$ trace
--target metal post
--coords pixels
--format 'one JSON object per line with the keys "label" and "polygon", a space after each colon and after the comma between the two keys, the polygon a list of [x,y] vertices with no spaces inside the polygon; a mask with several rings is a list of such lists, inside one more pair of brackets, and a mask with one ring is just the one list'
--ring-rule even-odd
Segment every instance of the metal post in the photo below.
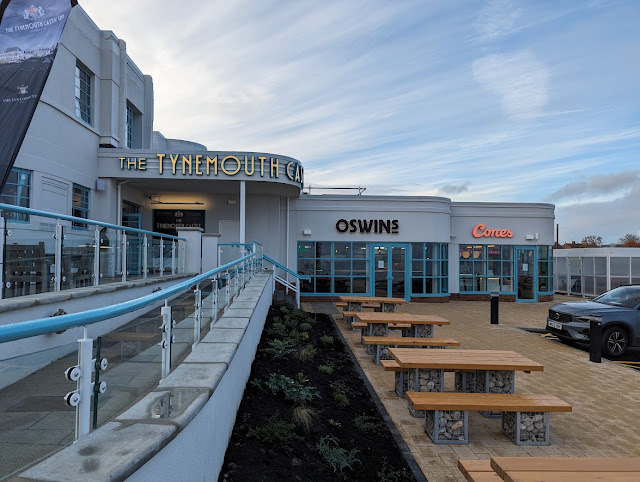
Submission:
{"label": "metal post", "polygon": [[4,268],[3,261],[4,263],[5,239],[6,234],[5,227],[5,221],[4,217],[0,214],[0,299],[3,299],[4,287]]}
{"label": "metal post", "polygon": [[62,248],[63,230],[59,220],[57,220],[54,237],[55,241],[55,253],[54,257],[55,273],[54,277],[55,291],[61,291],[62,271]]}
{"label": "metal post", "polygon": [[126,232],[122,230],[122,245],[121,254],[122,274],[121,276],[124,283],[127,279],[127,246],[128,244]]}
{"label": "metal post", "polygon": [[219,281],[217,275],[213,278],[212,287],[212,318],[210,330],[212,328],[217,320],[218,306],[218,283]]}
{"label": "metal post", "polygon": [[76,410],[76,440],[90,433],[90,417],[92,392],[93,352],[93,340],[87,337],[87,330],[84,326],[84,334],[83,338],[78,340],[79,345],[78,356],[78,365],[80,372],[80,376],[77,383],[79,402]]}
{"label": "metal post", "polygon": [[590,330],[589,334],[590,340],[590,352],[589,361],[596,363],[601,363],[602,349],[602,316],[590,316]]}
{"label": "metal post", "polygon": [[297,308],[300,309],[300,281],[297,277],[295,280],[296,290],[296,300]]}
{"label": "metal post", "polygon": [[143,264],[143,279],[147,279],[148,269],[148,239],[147,234],[144,234],[143,237]]}
{"label": "metal post", "polygon": [[160,277],[164,276],[164,238],[161,237],[160,240],[160,257],[159,255],[160,263]]}
{"label": "metal post", "polygon": [[199,284],[194,291],[195,304],[194,319],[194,346],[198,344],[200,340],[201,322],[202,310],[202,292],[199,288]]}
{"label": "metal post", "polygon": [[230,274],[228,270],[227,270],[225,275],[227,280],[225,289],[226,293],[226,299],[225,310],[228,306],[230,301]]}
{"label": "metal post", "polygon": [[172,331],[174,324],[171,313],[171,308],[168,304],[168,300],[165,300],[165,306],[161,308],[161,314],[163,323],[161,327],[163,334],[161,345],[162,351],[162,369],[161,378],[164,378],[169,375],[171,366],[171,344],[173,343],[174,339]]}
{"label": "metal post", "polygon": [[171,271],[172,275],[176,275],[176,245],[177,241],[173,239],[172,243],[172,247],[171,254],[172,254]]}
{"label": "metal post", "polygon": [[499,324],[499,292],[491,292],[491,324]]}
{"label": "metal post", "polygon": [[100,263],[100,227],[97,225],[94,234],[94,250],[93,285],[98,287],[99,283]]}

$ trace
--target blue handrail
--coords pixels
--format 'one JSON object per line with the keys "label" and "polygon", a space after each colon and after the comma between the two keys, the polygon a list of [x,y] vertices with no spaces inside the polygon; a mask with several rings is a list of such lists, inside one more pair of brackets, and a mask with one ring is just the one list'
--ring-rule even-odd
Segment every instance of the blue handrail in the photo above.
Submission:
{"label": "blue handrail", "polygon": [[199,283],[205,281],[222,272],[257,255],[250,254],[234,261],[160,291],[140,298],[109,306],[77,313],[16,323],[0,326],[0,343],[12,341],[69,329],[80,326],[88,325],[135,311],[182,292]]}
{"label": "blue handrail", "polygon": [[263,259],[271,263],[275,266],[281,269],[291,275],[301,280],[308,281],[312,279],[308,276],[304,275],[300,275],[289,269],[285,267],[279,263],[270,258],[266,255],[263,254]]}
{"label": "blue handrail", "polygon": [[186,238],[165,234],[134,228],[126,227],[98,221],[66,215],[54,213],[28,208],[0,203],[0,211],[12,211],[27,214],[58,219],[86,224],[91,224],[113,229],[144,234],[149,234],[154,236],[184,241]]}

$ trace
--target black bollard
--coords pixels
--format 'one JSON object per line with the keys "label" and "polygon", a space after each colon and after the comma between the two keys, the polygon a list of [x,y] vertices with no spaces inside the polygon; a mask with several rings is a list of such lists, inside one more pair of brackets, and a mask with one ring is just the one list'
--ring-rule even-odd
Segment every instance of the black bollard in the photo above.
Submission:
{"label": "black bollard", "polygon": [[590,340],[590,352],[589,361],[596,363],[601,363],[602,349],[602,324],[601,317],[590,317],[590,330],[589,334]]}
{"label": "black bollard", "polygon": [[499,293],[497,292],[491,292],[491,324],[499,324],[498,314],[499,302]]}

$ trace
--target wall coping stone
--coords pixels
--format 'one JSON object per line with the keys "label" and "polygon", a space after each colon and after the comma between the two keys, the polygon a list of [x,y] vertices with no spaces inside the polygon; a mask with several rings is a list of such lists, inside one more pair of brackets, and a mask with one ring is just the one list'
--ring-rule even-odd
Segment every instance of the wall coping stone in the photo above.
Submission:
{"label": "wall coping stone", "polygon": [[224,363],[229,364],[238,347],[237,343],[231,343],[221,342],[219,343],[200,343],[194,347],[190,354],[184,359],[183,363]]}

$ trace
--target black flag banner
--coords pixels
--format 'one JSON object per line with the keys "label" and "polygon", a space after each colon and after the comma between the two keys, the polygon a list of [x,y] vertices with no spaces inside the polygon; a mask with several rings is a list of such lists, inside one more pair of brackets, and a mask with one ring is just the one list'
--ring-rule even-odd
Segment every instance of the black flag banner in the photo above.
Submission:
{"label": "black flag banner", "polygon": [[2,0],[0,4],[0,192],[3,187],[15,161],[43,90],[56,54],[60,38],[72,7],[77,4],[77,0]]}

